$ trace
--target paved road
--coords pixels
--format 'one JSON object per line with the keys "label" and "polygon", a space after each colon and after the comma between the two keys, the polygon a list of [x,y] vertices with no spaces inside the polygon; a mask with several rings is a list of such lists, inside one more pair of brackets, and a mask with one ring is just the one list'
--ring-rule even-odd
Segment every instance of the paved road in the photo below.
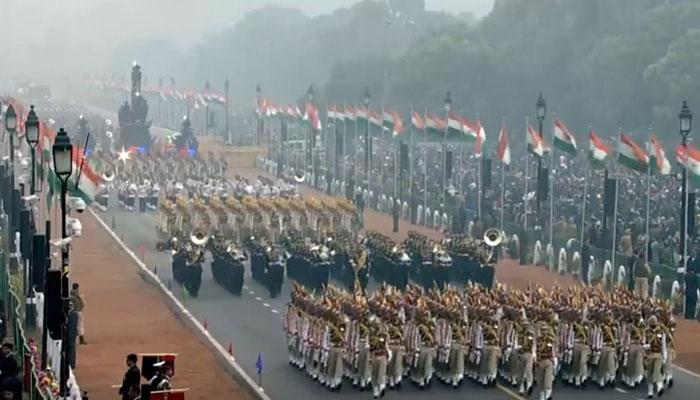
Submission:
{"label": "paved road", "polygon": [[[289,297],[290,285],[286,281],[281,296],[276,299],[270,299],[266,289],[252,280],[248,269],[243,294],[240,298],[230,294],[214,282],[209,268],[205,267],[199,299],[186,299],[186,305],[199,320],[207,323],[209,330],[226,349],[231,342],[235,358],[251,376],[256,377],[255,362],[258,352],[262,353],[264,365],[262,383],[268,394],[275,399],[323,399],[331,394],[313,382],[305,375],[289,366],[280,320],[284,305]],[[165,281],[172,280],[169,254],[156,252],[155,215],[121,211],[112,209],[101,215],[109,226],[114,222],[115,230],[137,254],[143,248],[146,265],[157,269],[158,276]],[[436,396],[442,399],[455,399],[476,396],[483,399],[521,398],[502,389],[485,389],[467,382],[460,389],[455,390],[437,383],[428,391],[422,392],[406,384],[400,393],[387,392],[387,398],[424,399]],[[602,392],[597,389],[575,390],[560,384],[555,390],[556,398],[577,399],[601,398],[630,399],[644,398],[646,394],[642,390],[631,392],[619,389],[608,389]],[[664,398],[678,400],[691,398],[700,391],[700,380],[679,370],[676,374],[676,385]],[[338,397],[370,398],[372,393],[359,391],[346,384]],[[173,291],[182,297],[182,292],[173,283]],[[111,203],[116,204],[114,198]]]}

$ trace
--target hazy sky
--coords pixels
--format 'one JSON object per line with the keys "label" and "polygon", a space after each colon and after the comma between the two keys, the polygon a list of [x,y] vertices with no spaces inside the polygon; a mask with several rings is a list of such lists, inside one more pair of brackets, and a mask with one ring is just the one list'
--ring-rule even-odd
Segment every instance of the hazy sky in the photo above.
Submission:
{"label": "hazy sky", "polygon": [[[355,4],[357,0],[61,0],[0,0],[0,23],[6,35],[0,47],[0,69],[3,73],[16,74],[18,67],[28,75],[49,70],[64,71],[69,68],[94,70],[107,63],[110,56],[123,44],[142,38],[172,40],[183,49],[202,40],[202,36],[222,30],[240,20],[246,13],[269,4],[274,4],[299,8],[309,15],[329,13],[337,8]],[[480,17],[490,11],[494,0],[425,0],[429,10],[442,10],[454,13],[469,11]],[[89,68],[91,63],[97,68]]]}

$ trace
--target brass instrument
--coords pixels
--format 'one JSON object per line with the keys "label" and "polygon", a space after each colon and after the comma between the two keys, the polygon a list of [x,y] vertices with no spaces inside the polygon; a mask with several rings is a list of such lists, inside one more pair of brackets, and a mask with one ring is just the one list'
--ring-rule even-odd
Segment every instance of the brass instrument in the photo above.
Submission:
{"label": "brass instrument", "polygon": [[495,248],[504,242],[505,236],[503,232],[497,229],[493,228],[489,228],[484,232],[483,241],[489,248],[490,246],[489,254],[482,257],[485,264],[489,264],[493,258]]}

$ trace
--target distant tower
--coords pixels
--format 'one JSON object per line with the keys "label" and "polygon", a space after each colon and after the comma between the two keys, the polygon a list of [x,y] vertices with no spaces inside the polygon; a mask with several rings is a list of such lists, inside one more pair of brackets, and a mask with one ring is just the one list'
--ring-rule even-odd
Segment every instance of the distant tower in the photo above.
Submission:
{"label": "distant tower", "polygon": [[149,130],[152,122],[147,119],[148,108],[147,101],[143,97],[141,91],[141,85],[142,75],[140,67],[135,61],[132,68],[131,77],[132,84],[131,91],[131,107],[127,100],[120,108],[118,114],[120,129],[120,145],[126,147],[136,146],[150,149],[151,141]]}

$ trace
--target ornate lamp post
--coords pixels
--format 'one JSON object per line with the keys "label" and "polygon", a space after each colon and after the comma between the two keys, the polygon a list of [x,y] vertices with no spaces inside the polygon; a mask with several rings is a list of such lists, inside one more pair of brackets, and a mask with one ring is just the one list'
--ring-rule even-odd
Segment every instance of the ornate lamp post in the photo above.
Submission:
{"label": "ornate lamp post", "polygon": [[[62,238],[67,238],[67,234],[66,219],[67,215],[66,204],[66,197],[68,186],[68,180],[72,174],[73,170],[73,147],[66,131],[62,127],[57,134],[52,150],[54,170],[61,184],[61,188]],[[62,246],[62,272],[60,300],[62,305],[63,317],[61,324],[61,333],[62,343],[61,350],[60,383],[60,392],[62,397],[67,396],[67,382],[69,374],[69,369],[67,356],[68,336],[68,332],[67,325],[70,308],[69,286],[70,284],[68,260],[68,246]],[[56,301],[59,299],[51,299],[51,301]]]}
{"label": "ornate lamp post", "polygon": [[17,127],[17,116],[14,107],[10,104],[7,109],[5,113],[5,127],[10,135],[10,159],[11,165],[14,165],[14,135],[16,131]]}
{"label": "ornate lamp post", "polygon": [[[681,222],[681,231],[680,252],[683,256],[682,261],[683,259],[679,272],[685,274],[687,265],[687,240],[688,230],[687,226],[688,208],[687,168],[684,167],[682,177],[682,190],[681,211],[682,215]],[[683,101],[682,107],[679,115],[680,129],[680,133],[682,140],[682,145],[685,150],[687,143],[687,139],[691,131],[692,121],[692,115],[686,101]]]}
{"label": "ornate lamp post", "polygon": [[30,147],[31,151],[31,160],[32,164],[31,169],[31,194],[35,194],[35,175],[36,153],[35,154],[36,147],[39,141],[40,130],[38,117],[34,110],[34,106],[32,105],[25,122],[26,140]]}
{"label": "ornate lamp post", "polygon": [[[310,115],[309,117],[309,130],[308,143],[307,141],[308,148],[306,164],[306,169],[308,170],[310,166],[311,179],[311,183],[312,187],[317,188],[317,175],[315,157],[316,132],[315,132],[310,120]],[[310,85],[307,91],[307,101],[312,105],[314,104],[315,92],[312,85]]]}

